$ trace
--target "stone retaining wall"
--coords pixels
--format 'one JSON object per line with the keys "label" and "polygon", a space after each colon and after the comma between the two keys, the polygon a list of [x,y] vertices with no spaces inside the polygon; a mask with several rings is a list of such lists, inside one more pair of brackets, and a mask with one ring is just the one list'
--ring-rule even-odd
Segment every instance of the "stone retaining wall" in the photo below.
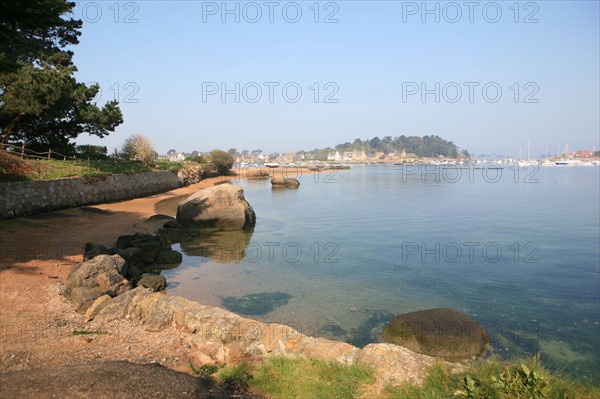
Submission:
{"label": "stone retaining wall", "polygon": [[150,172],[130,174],[117,174],[108,176],[105,180],[87,183],[80,178],[70,178],[49,180],[0,183],[0,218],[4,219],[19,216],[31,215],[39,212],[129,199],[147,196],[167,191],[182,186],[182,180],[175,174],[168,171],[161,172]]}

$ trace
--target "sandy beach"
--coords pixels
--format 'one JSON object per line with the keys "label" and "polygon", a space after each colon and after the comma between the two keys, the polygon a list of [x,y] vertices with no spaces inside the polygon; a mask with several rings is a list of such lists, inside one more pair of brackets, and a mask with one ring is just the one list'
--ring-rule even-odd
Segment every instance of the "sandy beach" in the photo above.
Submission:
{"label": "sandy beach", "polygon": [[[111,360],[122,360],[138,363],[156,362],[175,370],[191,372],[187,356],[188,338],[178,330],[170,329],[157,333],[149,333],[125,321],[115,322],[105,326],[91,326],[60,293],[64,282],[73,264],[82,261],[82,252],[86,241],[112,246],[118,236],[125,234],[135,225],[157,213],[157,204],[222,182],[224,177],[208,178],[199,183],[154,196],[118,202],[57,211],[24,218],[0,221],[0,372],[7,372]],[[73,331],[101,330],[102,334],[75,336]]]}

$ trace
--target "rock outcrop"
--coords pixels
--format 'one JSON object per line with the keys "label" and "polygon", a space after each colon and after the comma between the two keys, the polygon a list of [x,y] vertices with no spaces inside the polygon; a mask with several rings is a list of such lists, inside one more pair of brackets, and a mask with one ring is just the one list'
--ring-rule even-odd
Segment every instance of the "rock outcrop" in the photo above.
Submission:
{"label": "rock outcrop", "polygon": [[[428,369],[438,361],[433,357],[416,353],[404,347],[392,344],[369,344],[361,350],[357,360],[361,362],[371,365],[378,376],[385,385],[398,385],[406,383],[422,384],[428,374]],[[451,371],[459,371],[463,368],[459,365],[445,362],[445,366]]]}
{"label": "rock outcrop", "polygon": [[[101,245],[90,243],[86,244],[84,251],[84,262],[73,266],[68,276],[63,293],[66,298],[73,302],[79,312],[85,312],[91,308],[88,318],[92,320],[101,308],[95,301],[102,296],[117,297],[129,291],[132,287],[137,285],[149,288],[155,291],[162,291],[166,286],[166,278],[159,273],[163,267],[174,267],[182,261],[182,254],[171,249],[170,239],[174,236],[183,237],[189,235],[181,233],[184,229],[175,222],[173,218],[161,214],[150,218],[142,224],[151,230],[166,231],[178,231],[167,238],[150,234],[137,232],[133,234],[118,237],[115,248],[108,249]],[[105,297],[101,307],[106,306],[108,302]],[[104,254],[104,252],[118,252],[113,255]]]}
{"label": "rock outcrop", "polygon": [[143,274],[137,284],[138,287],[143,287],[148,288],[154,291],[160,291],[164,289],[167,285],[165,277],[161,275],[149,274]]}
{"label": "rock outcrop", "polygon": [[[155,226],[158,231],[157,235],[142,233],[137,233],[118,237],[116,244],[117,248],[117,252],[126,262],[122,275],[136,282],[140,278],[142,274],[149,272],[159,273],[161,264],[176,265],[182,262],[182,254],[171,249],[171,242],[178,242],[173,238],[183,238],[187,239],[192,236],[181,227],[169,228]],[[162,231],[178,231],[170,235],[162,237]],[[172,219],[163,224],[166,225],[176,224]]]}
{"label": "rock outcrop", "polygon": [[216,167],[213,165],[207,165],[203,167],[195,166],[185,167],[177,172],[177,176],[180,180],[183,185],[188,185],[200,182],[206,178],[214,175],[218,172]]}
{"label": "rock outcrop", "polygon": [[98,297],[91,306],[87,309],[86,314],[86,318],[88,321],[93,320],[100,311],[108,305],[111,298],[109,295],[105,295]]}
{"label": "rock outcrop", "polygon": [[125,265],[125,261],[120,255],[99,255],[85,262],[74,265],[67,278],[63,292],[66,298],[70,299],[76,306],[78,310],[83,312],[99,297],[105,294],[111,295],[116,295],[115,291],[125,292],[130,288],[129,283],[125,282],[121,274]]}
{"label": "rock outcrop", "polygon": [[[371,344],[362,349],[343,342],[311,337],[302,334],[290,327],[278,324],[269,324],[247,319],[223,309],[204,305],[179,297],[155,293],[148,289],[139,287],[120,296],[102,301],[102,309],[98,311],[93,323],[104,323],[119,319],[127,319],[139,324],[149,331],[160,331],[167,328],[176,328],[191,334],[193,343],[190,356],[194,364],[223,364],[233,362],[258,360],[267,356],[278,355],[293,357],[301,356],[315,359],[333,361],[343,364],[353,364],[357,362],[364,362],[372,366],[382,383],[395,385],[407,382],[421,384],[427,376],[428,368],[436,363],[436,359],[429,356],[415,353],[407,349],[391,344]],[[445,363],[451,371],[459,370],[461,366]]]}
{"label": "rock outcrop", "polygon": [[213,228],[224,231],[250,229],[254,227],[256,220],[256,216],[254,211],[244,197],[243,189],[239,186],[230,184],[223,184],[216,186],[201,190],[189,197],[177,207],[177,222],[183,225],[200,227]]}
{"label": "rock outcrop", "polygon": [[104,246],[99,244],[93,243],[86,243],[84,249],[83,260],[86,261],[92,259],[97,256],[102,254],[109,255],[114,255],[115,253]]}
{"label": "rock outcrop", "polygon": [[295,178],[290,178],[282,176],[275,176],[271,178],[271,183],[273,188],[279,187],[290,188],[297,188],[300,186],[300,182]]}
{"label": "rock outcrop", "polygon": [[392,343],[405,347],[415,352],[442,358],[451,361],[469,361],[481,356],[486,349],[489,342],[485,330],[477,323],[464,314],[453,309],[447,308],[439,308],[408,313],[396,316],[384,330],[382,336],[385,342]]}

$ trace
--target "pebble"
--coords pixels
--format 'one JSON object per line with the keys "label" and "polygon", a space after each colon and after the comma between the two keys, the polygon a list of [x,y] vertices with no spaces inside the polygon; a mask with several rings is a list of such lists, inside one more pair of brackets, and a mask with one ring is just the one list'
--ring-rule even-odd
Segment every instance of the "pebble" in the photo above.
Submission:
{"label": "pebble", "polygon": [[92,338],[85,336],[78,336],[76,340],[79,345],[83,345],[87,344],[92,341]]}

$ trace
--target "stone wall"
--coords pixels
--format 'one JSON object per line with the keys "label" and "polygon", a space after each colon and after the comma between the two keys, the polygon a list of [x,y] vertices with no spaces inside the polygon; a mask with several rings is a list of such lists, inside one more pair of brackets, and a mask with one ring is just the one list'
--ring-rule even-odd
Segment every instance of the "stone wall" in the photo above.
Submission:
{"label": "stone wall", "polygon": [[150,172],[131,174],[118,174],[107,176],[105,180],[93,182],[86,182],[80,178],[70,178],[50,180],[0,183],[0,218],[6,218],[29,215],[39,212],[129,199],[147,196],[163,192],[180,187],[182,183],[181,179],[172,172],[165,171],[163,172]]}

